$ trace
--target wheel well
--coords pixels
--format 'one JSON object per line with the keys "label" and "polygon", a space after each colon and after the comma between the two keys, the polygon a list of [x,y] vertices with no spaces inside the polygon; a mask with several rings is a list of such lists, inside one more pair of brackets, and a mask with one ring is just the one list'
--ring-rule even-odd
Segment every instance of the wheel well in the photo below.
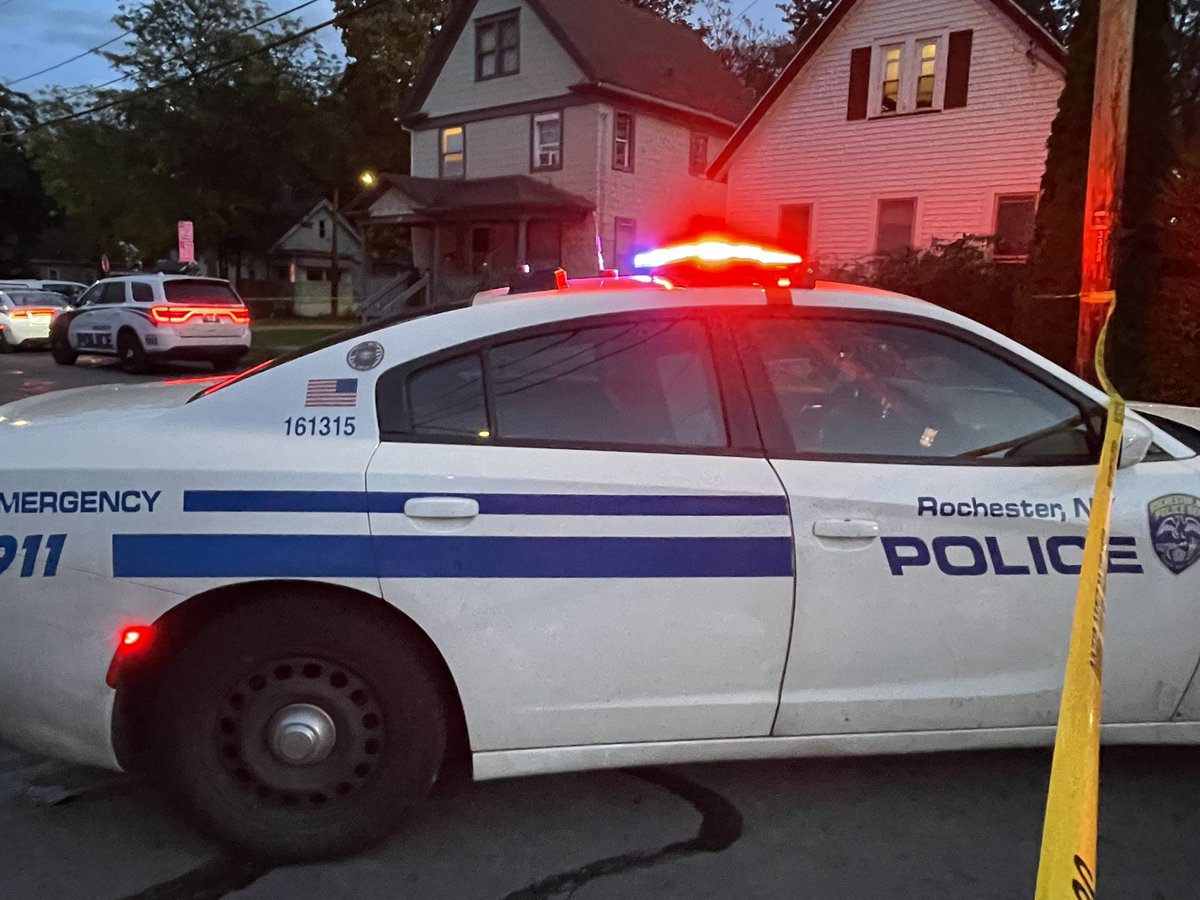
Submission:
{"label": "wheel well", "polygon": [[177,649],[202,627],[233,607],[251,605],[262,598],[281,594],[308,595],[303,602],[327,603],[331,619],[346,611],[373,616],[380,622],[382,632],[399,630],[414,643],[434,674],[446,708],[448,721],[447,750],[438,782],[457,782],[471,778],[471,755],[462,702],[456,684],[442,654],[426,633],[408,616],[378,597],[341,586],[299,581],[262,581],[220,587],[194,596],[163,614],[154,624],[154,649],[136,664],[123,670],[117,683],[113,717],[113,742],[118,760],[125,769],[141,768],[148,750],[151,720],[157,688]]}
{"label": "wheel well", "polygon": [[127,325],[123,325],[118,329],[116,337],[118,342],[119,342],[122,336],[127,335],[131,336],[136,339],[140,340],[135,329],[131,326]]}

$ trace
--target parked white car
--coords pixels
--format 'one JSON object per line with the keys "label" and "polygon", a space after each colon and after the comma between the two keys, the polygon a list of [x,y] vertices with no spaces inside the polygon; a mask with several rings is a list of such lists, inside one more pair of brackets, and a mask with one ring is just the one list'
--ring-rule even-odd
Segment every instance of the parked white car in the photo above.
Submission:
{"label": "parked white car", "polygon": [[[476,779],[599,768],[816,754],[864,754],[1051,744],[1107,397],[1086,383],[986,327],[916,299],[838,287],[804,289],[767,283],[678,289],[669,281],[604,280],[527,294],[488,294],[486,304],[365,329],[221,382],[107,386],[43,395],[0,407],[0,445],[22,466],[0,469],[0,739],[37,752],[109,768],[148,766],[202,827],[243,852],[296,859],[355,851],[391,831],[451,763],[466,763]],[[1200,654],[1200,435],[1193,410],[1129,414],[1116,484],[1110,543],[1103,738],[1110,742],[1200,743],[1200,689],[1192,684]]]}
{"label": "parked white car", "polygon": [[218,369],[233,367],[248,351],[251,341],[250,312],[231,285],[225,280],[181,275],[146,274],[102,279],[86,291],[72,311],[58,318],[52,330],[49,343],[56,363],[71,365],[81,353],[117,356],[125,370],[135,373],[146,372],[155,362],[171,360],[208,360]]}
{"label": "parked white car", "polygon": [[14,350],[48,346],[50,329],[54,318],[69,309],[65,297],[53,292],[0,286],[0,352],[10,352]]}

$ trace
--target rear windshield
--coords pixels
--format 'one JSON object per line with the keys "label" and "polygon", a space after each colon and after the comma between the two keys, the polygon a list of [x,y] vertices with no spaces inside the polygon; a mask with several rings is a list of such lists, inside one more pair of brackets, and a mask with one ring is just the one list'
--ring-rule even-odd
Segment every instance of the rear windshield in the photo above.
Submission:
{"label": "rear windshield", "polygon": [[64,307],[68,305],[65,299],[57,293],[46,291],[23,291],[19,292],[4,292],[11,304],[15,306],[44,307]]}
{"label": "rear windshield", "polygon": [[199,280],[167,280],[163,285],[166,301],[173,303],[181,303],[215,305],[243,305],[241,300],[230,285],[222,282]]}

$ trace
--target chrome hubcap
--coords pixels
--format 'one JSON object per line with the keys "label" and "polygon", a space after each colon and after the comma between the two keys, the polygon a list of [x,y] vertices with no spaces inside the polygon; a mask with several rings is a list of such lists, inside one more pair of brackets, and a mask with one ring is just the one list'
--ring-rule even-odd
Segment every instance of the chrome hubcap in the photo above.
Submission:
{"label": "chrome hubcap", "polygon": [[308,765],[323,761],[328,757],[336,742],[336,728],[333,720],[322,708],[309,704],[299,703],[286,706],[275,714],[268,726],[268,743],[273,754],[282,762],[293,765]]}

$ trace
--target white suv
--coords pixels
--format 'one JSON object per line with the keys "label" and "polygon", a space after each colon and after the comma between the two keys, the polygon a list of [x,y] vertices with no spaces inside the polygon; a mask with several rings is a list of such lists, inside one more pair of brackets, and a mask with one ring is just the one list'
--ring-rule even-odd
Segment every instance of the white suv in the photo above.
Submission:
{"label": "white suv", "polygon": [[50,348],[56,363],[71,366],[80,353],[118,356],[125,371],[138,373],[147,371],[154,362],[165,360],[208,360],[218,369],[234,366],[249,349],[251,340],[249,311],[227,280],[181,275],[148,274],[107,278],[96,283],[80,298],[78,308],[59,316],[51,329]]}

